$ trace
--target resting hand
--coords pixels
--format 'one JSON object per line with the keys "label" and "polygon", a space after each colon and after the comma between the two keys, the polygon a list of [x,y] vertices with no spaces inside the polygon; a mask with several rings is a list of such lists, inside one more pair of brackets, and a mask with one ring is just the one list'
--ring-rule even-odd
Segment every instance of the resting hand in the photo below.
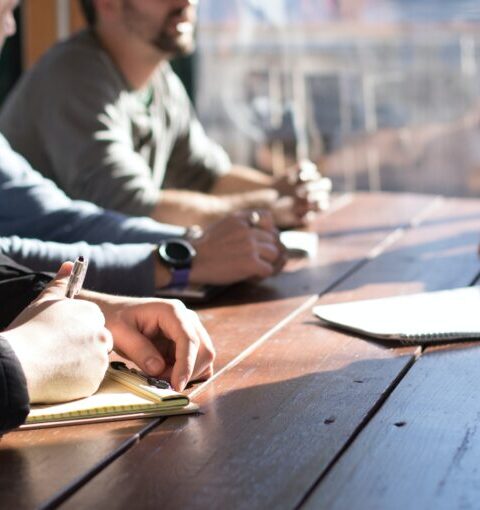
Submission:
{"label": "resting hand", "polygon": [[64,263],[55,278],[35,301],[30,304],[10,325],[2,335],[9,341],[21,364],[26,377],[29,396],[32,403],[48,403],[72,400],[90,395],[96,391],[102,380],[108,365],[108,353],[112,348],[111,334],[104,328],[104,316],[96,305],[85,301],[65,298],[68,276],[72,268],[72,263]]}
{"label": "resting hand", "polygon": [[285,251],[279,240],[278,234],[269,213],[262,212],[261,224],[252,226],[248,221],[249,212],[240,212],[216,223],[207,228],[202,237],[192,243],[197,251],[197,255],[194,260],[190,277],[191,283],[206,283],[219,285],[233,283],[253,278],[260,279],[269,277],[277,273],[283,266],[285,262]]}
{"label": "resting hand", "polygon": [[186,308],[181,301],[150,298],[128,298],[89,293],[90,297],[100,306],[105,315],[107,327],[113,335],[115,351],[134,362],[142,370],[149,375],[170,380],[175,390],[182,391],[190,380],[203,380],[212,376],[215,351],[210,337],[200,321],[196,313]]}

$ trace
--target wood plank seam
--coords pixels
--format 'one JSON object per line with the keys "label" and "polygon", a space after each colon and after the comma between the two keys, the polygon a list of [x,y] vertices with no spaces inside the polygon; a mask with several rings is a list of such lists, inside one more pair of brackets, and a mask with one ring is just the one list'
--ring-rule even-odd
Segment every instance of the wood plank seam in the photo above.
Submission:
{"label": "wood plank seam", "polygon": [[403,237],[411,230],[418,227],[427,219],[429,214],[433,213],[445,200],[444,197],[435,197],[431,204],[428,205],[412,218],[408,224],[403,227],[398,228],[385,237],[385,239],[372,249],[367,256],[367,262],[373,260],[379,256]]}
{"label": "wood plank seam", "polygon": [[346,453],[348,449],[363,430],[377,413],[378,413],[390,396],[408,373],[422,354],[420,347],[419,347],[409,362],[392,382],[385,392],[381,396],[365,417],[359,424],[352,434],[345,442],[343,446],[326,467],[315,482],[305,494],[301,500],[295,508],[295,510],[300,510],[304,503],[308,500],[310,496],[317,488],[342,456]]}
{"label": "wood plank seam", "polygon": [[[297,316],[317,301],[318,297],[332,291],[343,282],[367,264],[384,253],[386,249],[402,238],[411,229],[420,225],[429,215],[443,201],[443,197],[437,197],[426,206],[403,227],[397,228],[375,246],[352,268],[317,295],[309,296],[306,301],[263,335],[255,342],[237,356],[210,379],[200,385],[189,395],[193,398],[201,393],[211,384],[228,371],[232,369],[252,354],[275,334],[289,323]],[[158,418],[141,429],[129,440],[85,474],[59,493],[42,507],[46,509],[55,508],[66,500],[96,475],[136,444],[152,430],[169,418]],[[308,492],[306,497],[326,475],[333,465],[377,412],[409,370],[421,353],[420,348],[417,354],[392,383],[376,404],[366,416],[338,454],[324,471],[316,482]],[[351,195],[345,195],[343,200],[339,200],[339,205],[336,210],[340,209],[351,203]],[[303,504],[303,500],[299,505]]]}
{"label": "wood plank seam", "polygon": [[[339,452],[332,460],[313,485],[306,493],[300,502],[295,508],[295,510],[300,510],[312,494],[319,486],[339,460],[345,454],[356,438],[382,408],[392,394],[422,356],[425,353],[431,348],[427,345],[425,346],[419,346],[414,356],[410,362],[393,382],[358,427]],[[372,260],[378,256],[410,230],[421,225],[435,209],[445,202],[445,197],[437,197],[435,201],[418,214],[410,223],[408,227],[398,229],[385,238],[384,241],[372,249]],[[475,285],[480,280],[480,272],[469,282],[469,286]]]}
{"label": "wood plank seam", "polygon": [[[380,242],[368,252],[365,258],[361,260],[352,268],[317,295],[310,296],[305,303],[300,306],[262,336],[255,342],[237,356],[211,378],[197,387],[190,395],[194,397],[201,393],[208,385],[212,383],[224,373],[228,370],[232,369],[245,359],[268,340],[272,335],[281,329],[307,308],[315,303],[319,297],[332,291],[349,277],[370,262],[385,252],[385,250],[406,235],[406,233],[415,227],[417,227],[437,208],[444,202],[444,197],[436,196],[431,203],[426,206],[408,222],[405,226],[396,229],[388,235]],[[351,203],[351,195],[343,195],[346,199],[339,209]]]}
{"label": "wood plank seam", "polygon": [[238,355],[231,361],[209,379],[196,388],[190,395],[193,398],[205,390],[204,389],[215,381],[227,371],[232,369],[258,349],[261,346],[272,336],[305,310],[313,306],[318,299],[317,295],[310,296],[306,301],[264,334],[256,341]]}
{"label": "wood plank seam", "polygon": [[73,494],[99,473],[105,468],[135,445],[152,429],[159,425],[167,419],[167,417],[162,417],[156,419],[136,433],[98,463],[81,476],[72,482],[39,507],[39,510],[50,510],[56,508],[69,498]]}
{"label": "wood plank seam", "polygon": [[[437,196],[403,227],[396,229],[374,247],[370,251],[364,259],[360,260],[357,264],[320,293],[317,295],[311,296],[301,305],[247,348],[238,355],[211,378],[198,386],[190,395],[193,398],[202,392],[207,386],[211,384],[228,370],[232,369],[254,352],[267,341],[274,334],[294,319],[298,315],[316,302],[320,296],[328,293],[333,290],[350,276],[359,270],[365,265],[382,254],[386,249],[404,236],[409,230],[420,225],[445,199]],[[351,195],[344,195],[345,200],[338,209],[339,209],[351,203]]]}

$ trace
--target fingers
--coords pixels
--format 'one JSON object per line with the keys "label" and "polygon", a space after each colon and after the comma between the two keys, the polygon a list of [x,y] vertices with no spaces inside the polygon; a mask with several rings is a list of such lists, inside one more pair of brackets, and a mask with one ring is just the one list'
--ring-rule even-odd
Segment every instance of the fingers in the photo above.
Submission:
{"label": "fingers", "polygon": [[307,216],[307,213],[328,210],[330,206],[330,198],[331,180],[322,178],[318,181],[314,181],[302,184],[297,187],[293,208],[293,212],[298,219],[302,219]]}
{"label": "fingers", "polygon": [[262,230],[254,229],[253,233],[256,239],[256,248],[258,255],[257,262],[259,265],[259,271],[257,276],[264,278],[278,273],[283,267],[287,261],[286,250],[279,238],[278,233],[274,234]]}
{"label": "fingers", "polygon": [[73,262],[64,262],[59,269],[53,280],[49,283],[45,289],[41,294],[38,299],[40,301],[47,299],[59,299],[65,297],[68,283],[68,279],[72,270],[73,266]]}
{"label": "fingers", "polygon": [[112,351],[114,346],[114,342],[113,337],[111,333],[107,328],[103,328],[103,331],[100,338],[101,343],[105,344],[106,349],[109,354]]}
{"label": "fingers", "polygon": [[[162,358],[158,350],[150,340],[137,333],[135,337],[136,346],[133,350],[129,347],[122,346],[122,350],[148,374],[165,377],[171,374],[171,385],[178,391],[182,391],[190,380],[200,378],[212,373],[215,353],[211,339],[198,317],[196,313],[186,308],[179,300],[163,300],[153,305],[147,312],[155,314],[157,326],[157,332],[161,332],[165,338],[162,342],[169,341],[174,343],[175,349],[173,363],[173,367],[168,365],[168,359]],[[145,358],[150,355],[162,359],[164,364],[162,370],[156,373],[152,373],[140,358],[139,354],[142,350]]]}
{"label": "fingers", "polygon": [[121,355],[123,355],[133,362],[143,371],[149,375],[157,377],[163,376],[167,365],[162,355],[151,340],[135,329],[131,328],[128,332],[128,339],[124,337],[116,339],[115,344],[115,350],[121,351]]}
{"label": "fingers", "polygon": [[175,342],[176,348],[175,356],[176,358],[172,373],[171,381],[174,388],[180,391],[184,389],[188,381],[203,378],[208,374],[213,374],[213,364],[215,353],[211,339],[201,322],[196,313],[188,309],[183,305],[176,305],[176,313],[178,332],[172,339]]}
{"label": "fingers", "polygon": [[234,217],[241,218],[244,222],[249,227],[261,229],[267,231],[272,231],[272,232],[276,230],[274,219],[272,214],[269,210],[265,209],[256,208],[257,209],[244,210],[236,212]]}
{"label": "fingers", "polygon": [[256,248],[259,258],[272,266],[273,266],[279,257],[280,253],[279,246],[273,243],[268,243],[258,242]]}
{"label": "fingers", "polygon": [[200,346],[194,371],[192,376],[192,380],[203,380],[207,379],[213,375],[213,366],[215,358],[215,349],[212,341],[208,333],[197,314],[189,309],[192,321],[200,338]]}
{"label": "fingers", "polygon": [[332,185],[330,179],[323,178],[318,181],[314,181],[297,185],[295,196],[301,198],[305,198],[309,200],[317,200],[330,195]]}
{"label": "fingers", "polygon": [[325,193],[325,192],[329,193],[332,189],[332,181],[328,178],[322,177],[318,174],[318,179],[307,181],[302,181],[297,187],[297,194],[299,189],[303,189],[311,193],[321,192]]}
{"label": "fingers", "polygon": [[[269,232],[273,232],[277,230],[276,229],[274,222],[273,216],[269,210],[261,209],[256,209],[249,212],[249,220],[250,226],[259,229]],[[252,219],[254,220],[252,223]]]}
{"label": "fingers", "polygon": [[192,378],[199,349],[201,340],[192,323],[184,319],[183,320],[178,317],[177,330],[172,339],[176,345],[176,357],[172,372],[171,382],[173,387],[178,391],[182,391],[186,386],[189,380]]}

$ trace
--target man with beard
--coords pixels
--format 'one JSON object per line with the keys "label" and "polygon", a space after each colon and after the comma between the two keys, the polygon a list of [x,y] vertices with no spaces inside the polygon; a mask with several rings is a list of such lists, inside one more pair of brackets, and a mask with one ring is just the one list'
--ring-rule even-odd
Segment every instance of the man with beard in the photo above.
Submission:
{"label": "man with beard", "polygon": [[148,216],[159,221],[183,225],[206,224],[234,211],[258,207],[271,209],[278,225],[292,226],[303,222],[309,212],[326,206],[331,183],[314,171],[300,179],[297,168],[287,177],[276,179],[253,169],[233,165],[222,148],[207,137],[197,118],[183,86],[168,64],[174,56],[190,54],[194,47],[194,29],[196,18],[196,0],[80,0],[90,28],[53,47],[31,72],[27,73],[7,101],[0,119],[0,128],[15,150],[23,154],[35,168],[56,182],[70,197],[88,200],[106,208],[137,216]]}

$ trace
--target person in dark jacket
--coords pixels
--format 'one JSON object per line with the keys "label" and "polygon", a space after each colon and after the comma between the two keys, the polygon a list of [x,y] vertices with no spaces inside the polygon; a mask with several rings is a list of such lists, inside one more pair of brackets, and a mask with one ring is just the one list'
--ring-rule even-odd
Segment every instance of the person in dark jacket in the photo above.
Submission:
{"label": "person in dark jacket", "polygon": [[[70,264],[64,264],[54,281],[49,275],[32,272],[0,254],[0,343],[0,433],[4,433],[22,423],[28,414],[30,401],[66,400],[84,396],[96,390],[104,374],[108,361],[108,353],[112,346],[112,336],[104,327],[104,318],[97,305],[64,298]],[[72,368],[72,360],[82,365],[82,370],[86,370],[86,378],[77,370]],[[84,320],[88,322],[72,327],[76,320]],[[71,379],[78,376],[78,384]],[[60,389],[66,383],[68,388]]]}
{"label": "person in dark jacket", "polygon": [[[53,280],[49,275],[31,272],[0,253],[0,435],[22,423],[28,413],[30,403],[49,403],[66,401],[87,396],[95,392],[102,380],[108,365],[108,353],[114,348],[150,375],[170,379],[173,387],[181,392],[190,380],[204,380],[213,374],[214,349],[208,334],[195,314],[178,301],[149,298],[127,298],[86,291],[80,292],[78,300],[65,297],[69,274],[72,268],[72,262],[64,263]],[[175,351],[172,361],[161,355],[164,345],[173,343]]]}

